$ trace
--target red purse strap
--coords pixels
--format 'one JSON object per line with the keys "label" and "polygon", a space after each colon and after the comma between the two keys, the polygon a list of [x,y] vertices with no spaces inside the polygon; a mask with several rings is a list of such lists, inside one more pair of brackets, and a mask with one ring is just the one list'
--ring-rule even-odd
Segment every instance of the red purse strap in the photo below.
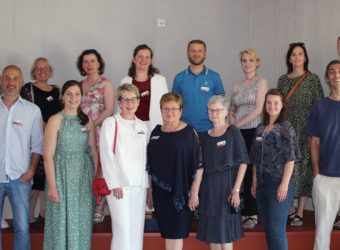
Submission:
{"label": "red purse strap", "polygon": [[[118,126],[116,118],[114,116],[115,124],[114,140],[113,147],[113,153],[115,156],[116,148],[117,135],[118,131]],[[97,168],[96,179],[99,178],[99,173],[101,169],[100,156],[98,152],[98,158],[97,156],[98,160],[97,165],[98,167]]]}

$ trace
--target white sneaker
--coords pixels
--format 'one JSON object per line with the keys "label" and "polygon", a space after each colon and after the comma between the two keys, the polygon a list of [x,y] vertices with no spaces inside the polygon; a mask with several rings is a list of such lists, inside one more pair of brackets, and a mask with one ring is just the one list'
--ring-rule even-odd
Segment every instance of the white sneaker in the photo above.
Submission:
{"label": "white sneaker", "polygon": [[9,228],[9,225],[6,220],[2,218],[1,221],[1,229]]}

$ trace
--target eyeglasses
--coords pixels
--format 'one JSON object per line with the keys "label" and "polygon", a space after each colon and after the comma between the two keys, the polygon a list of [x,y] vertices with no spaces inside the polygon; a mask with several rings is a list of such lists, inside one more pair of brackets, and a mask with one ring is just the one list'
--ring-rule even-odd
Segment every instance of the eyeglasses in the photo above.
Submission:
{"label": "eyeglasses", "polygon": [[120,98],[119,100],[120,102],[129,103],[129,102],[133,104],[134,104],[138,101],[136,100],[139,100],[139,97],[134,97],[130,98]]}
{"label": "eyeglasses", "polygon": [[289,47],[293,47],[298,46],[304,47],[306,45],[302,42],[298,42],[296,43],[291,43],[290,42]]}
{"label": "eyeglasses", "polygon": [[49,72],[50,70],[50,68],[48,67],[41,67],[43,68],[38,67],[34,69],[35,71],[40,72]]}
{"label": "eyeglasses", "polygon": [[167,112],[175,112],[180,110],[182,108],[161,108],[162,111]]}
{"label": "eyeglasses", "polygon": [[213,113],[220,114],[222,110],[223,111],[225,109],[208,109],[208,113],[213,114]]}

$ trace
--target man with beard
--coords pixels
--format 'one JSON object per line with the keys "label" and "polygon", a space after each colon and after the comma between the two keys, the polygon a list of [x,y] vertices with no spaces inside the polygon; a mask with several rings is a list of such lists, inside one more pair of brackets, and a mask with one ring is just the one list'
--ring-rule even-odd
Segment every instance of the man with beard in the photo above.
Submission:
{"label": "man with beard", "polygon": [[329,63],[326,69],[325,79],[330,88],[330,95],[314,104],[308,120],[305,132],[311,137],[310,142],[310,149],[314,174],[312,195],[315,212],[315,218],[316,230],[314,246],[314,250],[330,250],[330,239],[333,223],[336,217],[339,208],[340,198],[340,168],[339,164],[340,160],[340,142],[339,138],[340,130],[339,122],[340,118],[340,60],[334,60]]}
{"label": "man with beard", "polygon": [[220,78],[219,74],[209,69],[204,65],[204,61],[206,58],[206,45],[204,41],[200,40],[191,40],[187,46],[187,56],[190,63],[189,67],[176,75],[173,84],[172,91],[181,95],[183,100],[183,106],[182,121],[192,126],[197,132],[202,132],[212,128],[212,124],[209,120],[207,110],[207,103],[210,97],[214,95],[224,95],[224,90],[221,78]]}

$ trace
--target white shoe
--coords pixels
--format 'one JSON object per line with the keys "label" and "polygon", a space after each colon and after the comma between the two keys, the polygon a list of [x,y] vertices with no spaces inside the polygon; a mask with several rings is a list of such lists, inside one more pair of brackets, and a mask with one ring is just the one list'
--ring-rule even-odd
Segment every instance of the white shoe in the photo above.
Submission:
{"label": "white shoe", "polygon": [[9,225],[6,220],[2,218],[1,221],[1,229],[4,229],[9,228]]}

